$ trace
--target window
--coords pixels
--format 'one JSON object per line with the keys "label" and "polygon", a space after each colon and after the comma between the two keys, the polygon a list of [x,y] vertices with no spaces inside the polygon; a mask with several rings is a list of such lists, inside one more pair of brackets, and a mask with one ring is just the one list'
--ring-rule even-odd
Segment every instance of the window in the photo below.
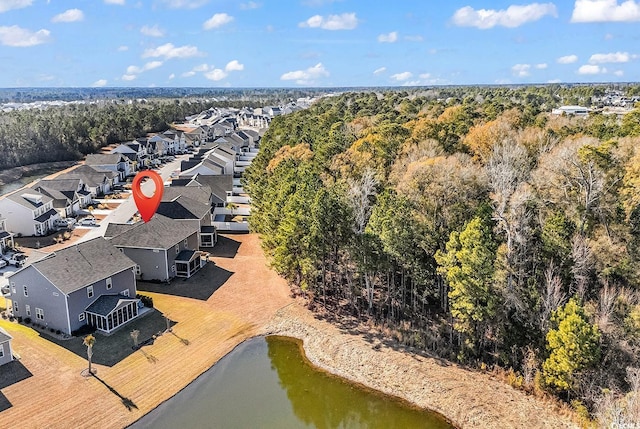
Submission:
{"label": "window", "polygon": [[4,357],[4,344],[0,344],[0,358]]}
{"label": "window", "polygon": [[16,289],[15,284],[16,283],[12,282],[11,283],[12,294],[16,294]]}
{"label": "window", "polygon": [[36,318],[39,320],[44,320],[44,314],[43,309],[39,308],[36,308]]}
{"label": "window", "polygon": [[174,272],[176,271],[176,266],[174,265],[171,266],[171,271]]}
{"label": "window", "polygon": [[118,248],[119,251],[123,253],[124,253],[124,249],[122,248]]}
{"label": "window", "polygon": [[127,297],[131,296],[130,295],[129,291],[130,290],[126,289],[122,291],[122,295],[123,295]]}
{"label": "window", "polygon": [[178,243],[175,247],[176,255],[179,254],[180,250],[179,244]]}
{"label": "window", "polygon": [[106,289],[109,290],[112,288],[112,280],[111,278],[107,278],[106,281]]}
{"label": "window", "polygon": [[25,297],[28,297],[28,290],[26,285],[23,285],[23,292]]}
{"label": "window", "polygon": [[80,313],[78,316],[79,323],[80,322],[81,322],[85,320],[85,315],[84,313]]}
{"label": "window", "polygon": [[188,245],[188,241],[186,238],[183,243],[184,247],[186,248]]}
{"label": "window", "polygon": [[136,275],[141,275],[141,269],[140,265],[137,265],[134,267],[134,271]]}
{"label": "window", "polygon": [[14,314],[18,313],[19,311],[19,309],[18,302],[14,300],[13,303],[13,305],[14,309],[13,307]]}
{"label": "window", "polygon": [[25,308],[27,318],[31,316],[30,305],[26,305]]}
{"label": "window", "polygon": [[52,295],[57,297],[58,295],[59,297],[59,293],[55,292],[54,291]]}
{"label": "window", "polygon": [[94,286],[89,286],[87,289],[87,294],[88,298],[92,298],[94,294],[93,287]]}

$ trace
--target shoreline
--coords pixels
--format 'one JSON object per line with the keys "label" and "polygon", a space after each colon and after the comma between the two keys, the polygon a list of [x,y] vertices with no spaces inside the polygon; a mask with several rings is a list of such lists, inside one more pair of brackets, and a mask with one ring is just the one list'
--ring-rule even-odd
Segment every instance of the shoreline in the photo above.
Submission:
{"label": "shoreline", "polygon": [[277,335],[295,338],[301,341],[307,359],[315,366],[331,374],[382,393],[399,398],[419,408],[437,413],[458,428],[578,428],[576,424],[567,417],[562,416],[538,399],[511,387],[487,374],[472,371],[453,363],[385,345],[378,338],[366,339],[360,334],[352,334],[318,318],[296,301],[278,310],[263,335]]}
{"label": "shoreline", "polygon": [[[230,273],[228,280],[206,300],[156,293],[144,293],[153,297],[155,308],[177,322],[173,327],[175,335],[161,335],[153,343],[112,366],[95,365],[101,380],[85,379],[79,374],[87,366],[86,357],[76,355],[41,337],[29,327],[0,319],[0,323],[13,337],[13,350],[21,356],[20,362],[32,376],[0,389],[0,401],[4,397],[11,405],[0,412],[0,428],[19,422],[22,428],[41,427],[45,421],[49,428],[88,427],[115,428],[127,427],[176,394],[208,370],[245,340],[261,335],[282,335],[302,340],[306,358],[318,368],[381,393],[398,397],[418,407],[439,413],[456,426],[462,428],[536,428],[577,427],[571,421],[543,402],[511,387],[487,374],[475,372],[436,358],[399,350],[372,335],[352,332],[323,320],[306,308],[302,298],[294,299],[287,283],[268,267],[257,236],[253,234],[227,235],[227,241],[235,251],[232,256],[213,257],[216,268]],[[136,405],[134,409],[124,408],[121,397]],[[178,338],[189,339],[186,347]],[[83,409],[92,409],[90,414],[82,413]],[[118,394],[110,393],[105,384]]]}

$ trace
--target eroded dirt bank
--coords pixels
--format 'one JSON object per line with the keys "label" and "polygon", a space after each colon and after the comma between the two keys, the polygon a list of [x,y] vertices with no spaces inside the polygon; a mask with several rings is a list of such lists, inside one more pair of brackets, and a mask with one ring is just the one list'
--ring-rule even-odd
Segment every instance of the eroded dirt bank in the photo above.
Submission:
{"label": "eroded dirt bank", "polygon": [[301,339],[308,359],[317,366],[329,372],[388,394],[400,397],[420,407],[433,410],[443,415],[459,428],[569,428],[578,427],[570,420],[560,415],[539,400],[513,388],[487,374],[474,372],[449,362],[408,352],[399,351],[383,343],[374,336],[350,333],[316,317],[299,302],[295,302],[277,311],[264,333],[288,336]]}

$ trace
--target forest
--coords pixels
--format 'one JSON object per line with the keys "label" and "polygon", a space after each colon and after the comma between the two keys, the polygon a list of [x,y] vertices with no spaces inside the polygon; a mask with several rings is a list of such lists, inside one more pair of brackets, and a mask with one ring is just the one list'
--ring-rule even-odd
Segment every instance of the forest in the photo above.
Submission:
{"label": "forest", "polygon": [[585,421],[607,425],[640,422],[640,113],[640,108],[623,115],[592,113],[589,117],[553,116],[550,109],[563,104],[585,104],[605,87],[548,85],[536,87],[481,87],[352,92],[325,98],[306,110],[274,119],[262,140],[260,152],[242,180],[252,199],[251,229],[259,234],[272,267],[315,305],[339,316],[374,322],[389,339],[480,370],[500,368],[514,387],[570,404]]}
{"label": "forest", "polygon": [[[149,89],[131,88],[42,88],[19,89],[0,89],[0,101],[69,100],[98,99],[89,103],[74,103],[61,106],[52,106],[42,109],[29,109],[0,112],[0,169],[46,162],[79,160],[109,144],[135,139],[149,133],[166,131],[172,123],[183,122],[186,116],[192,115],[213,107],[251,108],[282,104],[296,98],[324,94],[327,90],[251,89],[154,88]],[[138,97],[148,96],[149,99],[130,99],[121,97]],[[98,97],[117,97],[112,99]]]}

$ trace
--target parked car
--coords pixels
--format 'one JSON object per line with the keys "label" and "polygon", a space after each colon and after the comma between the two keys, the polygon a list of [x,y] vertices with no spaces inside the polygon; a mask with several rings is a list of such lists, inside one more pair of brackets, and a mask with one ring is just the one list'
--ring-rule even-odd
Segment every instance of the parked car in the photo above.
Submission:
{"label": "parked car", "polygon": [[61,219],[56,219],[54,222],[54,226],[64,228],[70,228],[76,223],[75,219],[71,218],[63,218]]}
{"label": "parked car", "polygon": [[4,260],[10,265],[12,265],[16,267],[20,267],[23,266],[27,259],[25,255],[21,253],[12,253],[14,254],[10,254],[4,255]]}
{"label": "parked car", "polygon": [[8,262],[3,259],[0,259],[0,268],[3,268],[7,266],[8,264]]}
{"label": "parked car", "polygon": [[85,226],[93,226],[97,225],[97,222],[95,218],[93,217],[85,217],[85,218],[81,220],[80,225]]}

